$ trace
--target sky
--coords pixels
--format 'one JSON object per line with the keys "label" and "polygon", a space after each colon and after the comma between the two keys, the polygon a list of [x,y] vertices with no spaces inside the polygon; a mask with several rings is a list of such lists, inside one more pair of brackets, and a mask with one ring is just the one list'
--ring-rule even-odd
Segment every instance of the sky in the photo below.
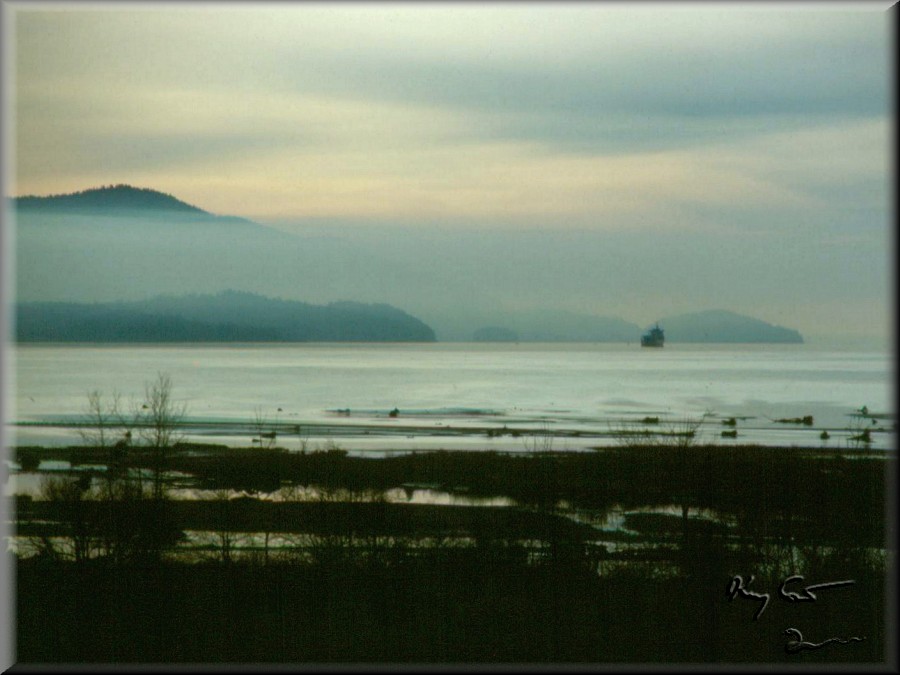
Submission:
{"label": "sky", "polygon": [[[486,3],[53,4],[10,2],[13,63],[7,69],[14,154],[7,192],[15,195],[64,193],[117,182],[158,189],[214,213],[243,216],[292,233],[326,232],[373,243],[374,233],[404,233],[411,256],[432,245],[456,250],[456,265],[478,285],[486,250],[529,249],[496,269],[488,284],[504,286],[509,307],[558,301],[569,310],[620,316],[641,323],[678,311],[727,308],[806,332],[885,336],[892,326],[891,97],[892,21],[883,4]],[[591,279],[592,288],[577,288],[594,252],[615,274]],[[555,271],[580,257],[565,283],[554,287]],[[521,266],[531,266],[543,283],[529,290]],[[597,308],[598,283],[606,300]]]}

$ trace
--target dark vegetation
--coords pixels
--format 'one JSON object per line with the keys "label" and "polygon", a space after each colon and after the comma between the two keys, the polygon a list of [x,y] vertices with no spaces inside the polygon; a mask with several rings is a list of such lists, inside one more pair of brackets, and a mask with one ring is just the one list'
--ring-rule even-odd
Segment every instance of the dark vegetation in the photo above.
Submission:
{"label": "dark vegetation", "polygon": [[[17,561],[18,658],[20,662],[144,661],[149,662],[792,662],[812,664],[885,660],[884,596],[886,532],[885,477],[896,461],[893,455],[761,447],[635,446],[581,453],[427,452],[367,460],[336,450],[293,454],[277,448],[234,449],[173,443],[163,457],[145,447],[127,449],[119,477],[137,467],[181,472],[216,498],[188,502],[121,489],[129,481],[97,476],[102,489],[90,498],[83,478],[57,481],[68,488],[39,501],[19,500],[19,535],[46,544],[39,554]],[[384,502],[384,489],[427,484],[460,494],[510,497],[519,505],[509,507],[441,506]],[[816,603],[787,603],[777,597],[778,585],[791,574],[803,574],[809,584],[852,578],[852,587],[820,591]],[[52,456],[77,463],[97,463],[114,448],[98,446],[61,449],[16,448],[16,459],[24,466]],[[865,635],[863,642],[787,656],[783,629],[798,627],[809,641]],[[734,575],[755,576],[752,589],[774,596],[764,614],[754,622],[755,601],[727,599],[726,586]],[[627,512],[624,530],[600,532],[586,522],[611,510],[676,505],[680,512]],[[211,533],[195,558],[178,554],[187,530]],[[55,546],[51,536],[63,534],[82,543],[79,556]],[[290,491],[295,486],[318,486],[321,498],[299,502]],[[229,498],[228,488],[259,496],[277,492],[282,499]],[[240,548],[240,537],[252,532],[266,536]],[[289,543],[269,545],[276,533]]]}
{"label": "dark vegetation", "polygon": [[787,626],[801,626],[805,636],[865,635],[865,643],[805,653],[792,661],[806,665],[883,660],[884,625],[877,609],[882,606],[881,575],[858,576],[852,594],[824,596],[815,606],[794,607],[774,602],[757,623],[749,616],[755,608],[726,602],[716,562],[694,563],[686,555],[685,572],[679,579],[655,579],[636,572],[600,576],[582,567],[559,564],[529,565],[509,559],[489,557],[483,549],[452,556],[442,552],[396,562],[332,561],[307,565],[253,562],[180,564],[126,568],[112,572],[96,565],[70,567],[30,564],[19,569],[19,660],[23,661],[66,662],[354,662],[631,662],[734,662],[787,661],[780,632]]}
{"label": "dark vegetation", "polygon": [[434,331],[423,322],[389,305],[337,302],[322,306],[295,301],[280,300],[237,291],[224,291],[215,295],[162,296],[144,301],[83,304],[55,302],[18,303],[16,307],[16,339],[20,342],[120,342],[272,341],[435,341]]}
{"label": "dark vegetation", "polygon": [[[612,448],[583,453],[501,453],[489,451],[420,452],[375,459],[350,455],[342,450],[300,453],[277,448],[228,449],[223,446],[178,445],[167,459],[164,469],[192,475],[198,487],[262,493],[273,492],[285,485],[311,485],[373,493],[409,484],[428,485],[473,496],[506,496],[523,505],[547,506],[564,499],[572,508],[602,511],[616,505],[626,508],[687,504],[690,509],[709,509],[749,520],[765,520],[768,532],[775,534],[781,526],[797,529],[785,536],[833,539],[847,536],[845,527],[835,527],[835,518],[852,523],[852,537],[867,546],[883,546],[886,529],[884,508],[885,472],[895,460],[883,458],[883,453],[852,453],[850,457],[839,451],[751,446],[695,446],[686,451],[657,446]],[[76,465],[102,462],[102,452],[84,447],[50,449],[17,447],[14,458],[23,466],[35,466],[38,458],[67,460]],[[131,451],[128,462],[131,467],[150,467],[151,457],[146,451]]]}

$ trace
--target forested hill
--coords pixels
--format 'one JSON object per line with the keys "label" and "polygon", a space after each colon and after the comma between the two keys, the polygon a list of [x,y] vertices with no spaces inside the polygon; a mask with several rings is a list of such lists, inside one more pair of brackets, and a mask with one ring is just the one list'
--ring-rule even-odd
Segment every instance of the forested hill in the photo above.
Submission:
{"label": "forested hill", "polygon": [[47,196],[22,196],[12,200],[17,209],[30,210],[89,212],[141,212],[148,214],[163,212],[177,212],[183,215],[213,216],[207,212],[184,202],[171,195],[150,189],[138,188],[123,184],[118,184],[73,193]]}
{"label": "forested hill", "polygon": [[16,339],[20,342],[133,342],[268,341],[304,342],[313,341],[372,341],[431,342],[435,340],[435,331],[418,319],[390,305],[343,302],[320,305],[270,298],[245,292],[225,291],[215,295],[162,296],[146,301],[90,304],[80,303],[43,302],[21,303],[16,306]]}

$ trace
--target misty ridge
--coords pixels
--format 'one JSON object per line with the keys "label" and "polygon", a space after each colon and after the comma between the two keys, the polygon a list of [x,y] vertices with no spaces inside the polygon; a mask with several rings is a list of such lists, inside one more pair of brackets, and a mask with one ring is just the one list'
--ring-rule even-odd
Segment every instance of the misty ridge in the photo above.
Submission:
{"label": "misty ridge", "polygon": [[336,302],[325,306],[268,298],[244,292],[224,291],[215,295],[160,296],[147,301],[108,303],[23,303],[18,305],[16,315],[16,336],[18,341],[119,342],[253,341],[258,342],[349,341],[372,342],[391,341],[414,342],[433,342],[436,336],[431,328],[402,311],[387,305],[371,305],[349,302]]}
{"label": "misty ridge", "polygon": [[[350,236],[335,236],[346,228],[309,229],[297,235],[237,217],[215,215],[156,190],[117,185],[46,197],[26,196],[9,200],[16,223],[16,287],[18,340],[136,340],[142,334],[144,340],[331,341],[354,340],[556,342],[636,342],[646,327],[619,318],[563,309],[564,302],[587,295],[592,305],[601,305],[611,292],[593,274],[610,275],[577,239],[529,233],[514,238],[470,232],[451,236],[426,230],[369,227]],[[669,342],[803,342],[799,332],[721,309],[658,318]],[[534,304],[529,308],[520,307],[522,297]]]}

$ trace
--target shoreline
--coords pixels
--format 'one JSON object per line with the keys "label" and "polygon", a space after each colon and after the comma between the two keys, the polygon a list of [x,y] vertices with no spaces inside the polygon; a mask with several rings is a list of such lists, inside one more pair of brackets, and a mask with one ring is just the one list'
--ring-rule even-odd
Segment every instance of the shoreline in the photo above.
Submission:
{"label": "shoreline", "polygon": [[[294,451],[341,446],[352,452],[410,452],[431,450],[470,451],[480,444],[487,450],[513,452],[517,446],[525,451],[536,442],[566,451],[585,451],[634,443],[661,444],[684,433],[687,426],[695,426],[698,443],[735,447],[757,445],[776,448],[815,447],[823,450],[892,452],[897,442],[896,416],[892,413],[845,413],[848,422],[842,426],[833,423],[813,424],[813,417],[778,420],[755,416],[707,415],[693,420],[674,418],[658,411],[626,413],[617,416],[584,418],[570,415],[511,414],[492,410],[452,411],[360,411],[327,410],[325,420],[301,421],[294,419],[256,422],[245,419],[189,418],[172,426],[187,443],[217,445],[238,448],[253,444],[269,448],[277,443]],[[80,414],[52,419],[7,422],[10,445],[60,447],[76,445],[79,432],[93,430],[93,425]],[[122,425],[110,425],[110,435],[120,432]],[[128,424],[139,434],[141,425]]]}

